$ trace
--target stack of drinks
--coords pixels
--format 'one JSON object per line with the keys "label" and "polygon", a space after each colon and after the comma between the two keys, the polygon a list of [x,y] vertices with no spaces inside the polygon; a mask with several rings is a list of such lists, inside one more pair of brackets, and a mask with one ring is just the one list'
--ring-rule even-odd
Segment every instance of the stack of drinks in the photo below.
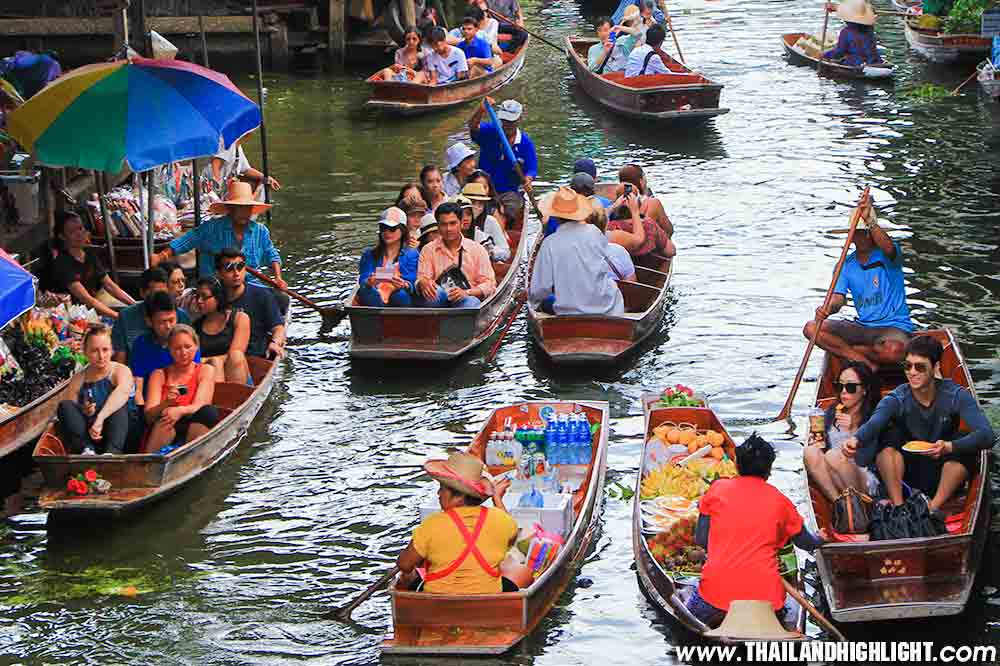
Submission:
{"label": "stack of drinks", "polygon": [[545,422],[529,422],[518,427],[507,424],[503,430],[492,432],[486,448],[486,465],[517,467],[519,477],[524,478],[546,473],[553,465],[590,465],[592,458],[592,437],[591,424],[584,413],[567,414],[551,414]]}

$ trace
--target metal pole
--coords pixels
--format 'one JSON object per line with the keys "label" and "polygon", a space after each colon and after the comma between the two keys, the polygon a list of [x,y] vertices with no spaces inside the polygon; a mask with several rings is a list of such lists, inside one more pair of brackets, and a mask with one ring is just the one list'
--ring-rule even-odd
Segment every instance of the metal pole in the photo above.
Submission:
{"label": "metal pole", "polygon": [[[269,172],[268,155],[264,114],[264,105],[262,75],[262,69],[257,0],[253,0],[252,5],[253,16],[252,21],[254,35],[257,72],[257,86],[258,100],[261,116],[260,131],[262,154],[262,169],[264,177],[264,189],[265,203],[270,203]],[[271,222],[271,209],[267,209],[268,224]]]}
{"label": "metal pole", "polygon": [[98,195],[99,208],[103,222],[105,239],[107,246],[111,273],[112,277],[116,284],[120,284],[117,268],[116,252],[114,246],[113,235],[111,229],[112,222],[109,216],[105,201],[106,189],[104,174],[95,170],[94,174]]}
{"label": "metal pole", "polygon": [[146,225],[146,253],[144,259],[144,268],[149,268],[151,256],[154,252],[154,215],[153,170],[145,172],[147,198]]}
{"label": "metal pole", "polygon": [[204,17],[199,14],[198,18],[198,22],[202,47],[203,63],[203,67],[210,68],[209,61],[206,34],[204,26]]}
{"label": "metal pole", "polygon": [[[196,158],[192,160],[194,199],[193,203],[194,215],[194,227],[199,227],[201,220],[201,188],[200,167],[199,160]],[[199,275],[200,259],[199,251],[196,247],[195,254],[196,275]]]}

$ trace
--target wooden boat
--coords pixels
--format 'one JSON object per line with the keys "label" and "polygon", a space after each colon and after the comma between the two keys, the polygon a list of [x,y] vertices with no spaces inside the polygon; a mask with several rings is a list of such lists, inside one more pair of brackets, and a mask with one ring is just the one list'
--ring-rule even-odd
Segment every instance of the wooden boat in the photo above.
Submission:
{"label": "wooden boat", "polygon": [[987,94],[995,101],[1000,98],[1000,79],[995,68],[987,60],[981,63],[977,66],[978,76],[978,81],[984,92]]}
{"label": "wooden boat", "polygon": [[68,378],[28,404],[5,416],[0,417],[0,460],[33,442],[42,434],[53,417],[60,402],[66,398],[71,378]]}
{"label": "wooden boat", "polygon": [[[821,72],[825,75],[837,78],[872,80],[884,80],[893,78],[895,70],[893,65],[886,63],[882,66],[850,66],[828,60],[823,60]],[[782,36],[782,46],[790,62],[815,68],[819,67],[820,60],[818,52],[805,49],[797,43],[801,37],[810,37],[809,33],[787,33]]]}
{"label": "wooden boat", "polygon": [[[691,424],[698,430],[710,429],[722,433],[725,439],[723,446],[730,459],[735,460],[735,444],[716,414],[709,407],[656,407],[660,395],[645,395],[643,399],[645,422],[645,439],[633,502],[632,535],[633,549],[640,586],[646,596],[654,606],[690,632],[704,640],[726,643],[749,641],[704,634],[710,628],[691,613],[685,604],[698,585],[701,577],[694,575],[680,576],[664,569],[660,562],[654,557],[644,532],[641,494],[642,482],[646,469],[647,454],[654,429],[664,423]],[[787,596],[782,624],[787,631],[796,632],[805,640],[806,611],[791,596]],[[802,579],[796,574],[796,586],[803,592]]]}
{"label": "wooden boat", "polygon": [[[609,410],[607,402],[527,402],[497,409],[486,422],[469,448],[470,453],[483,457],[490,433],[501,429],[509,416],[516,425],[539,419],[542,408],[550,407],[557,412],[584,412],[591,422],[601,424],[592,444],[592,463],[587,467],[583,483],[573,497],[574,522],[563,547],[551,565],[528,587],[515,592],[480,595],[446,595],[407,591],[398,579],[390,588],[392,608],[393,632],[382,644],[382,653],[396,655],[496,655],[504,653],[530,634],[555,603],[574,576],[592,542],[600,510],[606,471]],[[490,467],[490,472],[495,474],[510,470],[506,467]]]}
{"label": "wooden boat", "polygon": [[511,262],[493,262],[498,285],[496,291],[477,308],[367,307],[360,305],[357,299],[357,287],[345,303],[345,310],[350,318],[351,332],[350,354],[353,358],[438,361],[454,359],[477,346],[490,337],[512,307],[521,269],[526,253],[527,236],[520,231],[508,230],[508,235],[513,252]]}
{"label": "wooden boat", "polygon": [[[49,518],[57,520],[67,516],[95,516],[115,518],[153,504],[197,478],[220,462],[237,447],[250,424],[271,391],[279,364],[257,357],[247,356],[255,386],[226,382],[217,383],[213,400],[222,418],[214,428],[201,437],[164,455],[154,453],[88,456],[67,454],[53,423],[36,445],[33,456],[43,475],[44,485],[39,500],[41,507],[49,512]],[[93,468],[100,477],[111,482],[113,488],[106,494],[79,496],[67,492],[66,484],[69,478]]]}
{"label": "wooden boat", "polygon": [[457,81],[441,85],[432,85],[395,81],[384,81],[375,74],[366,80],[371,88],[371,98],[364,104],[367,108],[403,115],[413,115],[446,109],[487,96],[514,79],[522,68],[531,38],[529,36],[515,54],[502,54],[503,64],[484,76]]}
{"label": "wooden boat", "polygon": [[599,75],[589,70],[587,63],[588,48],[597,43],[597,39],[565,37],[565,48],[570,67],[577,81],[588,95],[604,106],[625,116],[663,122],[702,122],[714,116],[729,113],[729,108],[719,108],[720,95],[724,86],[710,80],[671,58],[670,63],[671,74],[645,75],[626,79],[623,71]]}
{"label": "wooden boat", "polygon": [[[966,495],[942,507],[948,513],[964,514],[959,531],[935,537],[850,543],[828,543],[817,549],[817,561],[825,593],[833,618],[845,623],[959,614],[969,600],[984,548],[989,525],[990,487],[988,480],[989,451],[980,452],[979,473],[969,481]],[[936,337],[944,347],[940,373],[976,394],[970,374],[957,343],[949,330],[941,329],[920,333]],[[816,399],[816,406],[826,408],[836,400],[832,384],[841,371],[842,360],[827,353]],[[803,481],[809,491],[816,527],[830,526],[831,504],[803,473]],[[883,394],[906,380],[899,369],[880,372]]]}
{"label": "wooden boat", "polygon": [[918,23],[920,16],[904,17],[904,33],[909,46],[915,51],[932,62],[943,64],[951,64],[969,61],[979,61],[989,56],[992,45],[991,38],[975,34],[946,34],[937,29],[924,29],[919,27]]}

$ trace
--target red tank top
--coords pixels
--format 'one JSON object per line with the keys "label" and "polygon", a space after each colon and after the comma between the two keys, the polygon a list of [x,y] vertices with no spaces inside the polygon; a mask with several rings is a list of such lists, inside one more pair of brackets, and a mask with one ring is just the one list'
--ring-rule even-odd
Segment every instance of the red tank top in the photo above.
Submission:
{"label": "red tank top", "polygon": [[185,394],[178,396],[175,402],[175,406],[188,406],[193,402],[197,391],[199,381],[201,364],[194,363],[194,371],[193,371],[186,385],[187,390]]}

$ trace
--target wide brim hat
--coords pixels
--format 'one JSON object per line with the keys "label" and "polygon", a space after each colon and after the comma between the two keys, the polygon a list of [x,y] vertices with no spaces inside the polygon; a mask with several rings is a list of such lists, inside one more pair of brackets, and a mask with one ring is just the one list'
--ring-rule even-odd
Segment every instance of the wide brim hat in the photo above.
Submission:
{"label": "wide brim hat", "polygon": [[453,170],[461,164],[465,160],[476,155],[475,151],[462,142],[459,142],[449,147],[446,151],[445,155],[448,171]]}
{"label": "wide brim hat", "polygon": [[428,460],[424,465],[425,472],[441,484],[463,494],[479,499],[485,499],[493,496],[494,490],[492,482],[486,475],[485,465],[481,459],[468,453],[457,451],[453,451],[446,460]]}
{"label": "wide brim hat", "polygon": [[253,189],[250,184],[234,179],[229,182],[225,200],[211,204],[209,208],[210,213],[218,215],[225,215],[228,211],[228,206],[248,206],[252,207],[251,216],[257,215],[271,208],[270,204],[259,202],[253,196]]}
{"label": "wide brim hat", "polygon": [[765,640],[797,640],[803,637],[801,633],[788,631],[783,628],[776,616],[770,602],[757,600],[733,600],[730,605],[729,609],[722,623],[718,628],[707,631],[705,635],[732,639]]}
{"label": "wide brim hat", "polygon": [[874,10],[870,4],[865,0],[846,0],[839,4],[836,13],[837,16],[846,22],[854,23],[871,26],[875,24],[877,18]]}
{"label": "wide brim hat", "polygon": [[[893,223],[884,218],[878,218],[873,209],[869,209],[865,216],[868,220],[874,220],[876,224],[886,232],[897,231],[907,228]],[[849,227],[832,229],[826,233],[835,234],[842,234],[846,235],[849,231]],[[868,227],[863,220],[859,220],[856,231],[860,231],[869,232]]]}
{"label": "wide brim hat", "polygon": [[592,205],[588,198],[576,192],[568,187],[562,186],[542,199],[538,205],[544,218],[553,217],[564,220],[584,221],[592,214]]}
{"label": "wide brim hat", "polygon": [[480,182],[470,182],[465,185],[461,191],[461,195],[473,201],[490,201],[490,197],[486,185]]}

